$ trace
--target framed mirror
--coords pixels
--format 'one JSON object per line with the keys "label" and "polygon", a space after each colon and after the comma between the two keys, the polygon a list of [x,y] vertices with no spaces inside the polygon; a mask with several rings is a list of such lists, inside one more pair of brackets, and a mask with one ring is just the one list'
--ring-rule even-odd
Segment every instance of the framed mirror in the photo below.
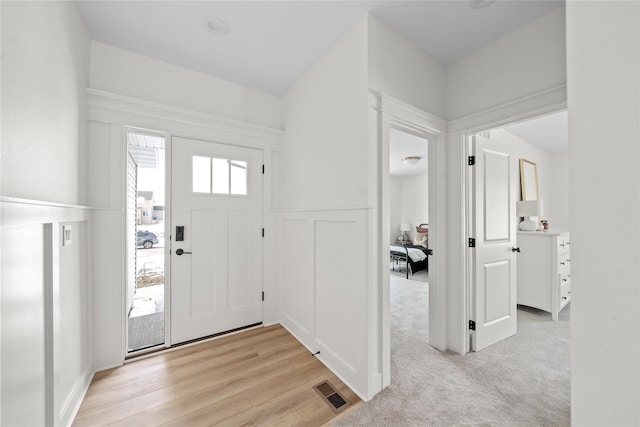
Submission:
{"label": "framed mirror", "polygon": [[539,200],[540,196],[539,193],[538,180],[537,167],[536,163],[530,161],[525,159],[520,159],[520,173],[521,183],[522,201]]}

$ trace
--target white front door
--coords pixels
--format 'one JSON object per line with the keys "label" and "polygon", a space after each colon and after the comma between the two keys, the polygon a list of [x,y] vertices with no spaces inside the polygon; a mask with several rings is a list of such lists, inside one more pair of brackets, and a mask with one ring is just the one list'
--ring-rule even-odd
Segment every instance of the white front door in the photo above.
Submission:
{"label": "white front door", "polygon": [[171,340],[174,344],[261,322],[262,316],[262,151],[175,137],[172,142],[171,304]]}
{"label": "white front door", "polygon": [[474,219],[475,248],[471,248],[474,262],[474,288],[471,318],[475,324],[475,330],[472,334],[472,350],[477,351],[515,334],[517,329],[516,276],[516,254],[513,250],[516,245],[516,230],[515,203],[517,176],[517,160],[512,158],[504,144],[474,135],[473,146],[475,164],[472,169],[475,221]]}

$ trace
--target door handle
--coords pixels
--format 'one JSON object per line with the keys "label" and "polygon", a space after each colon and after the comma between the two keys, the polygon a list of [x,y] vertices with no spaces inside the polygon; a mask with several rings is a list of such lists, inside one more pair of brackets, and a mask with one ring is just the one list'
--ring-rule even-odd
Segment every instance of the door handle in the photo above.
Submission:
{"label": "door handle", "polygon": [[192,252],[187,252],[180,248],[176,250],[176,255],[180,256],[184,254],[192,254]]}
{"label": "door handle", "polygon": [[519,247],[513,247],[511,248],[512,252],[516,252],[520,253],[521,251]]}

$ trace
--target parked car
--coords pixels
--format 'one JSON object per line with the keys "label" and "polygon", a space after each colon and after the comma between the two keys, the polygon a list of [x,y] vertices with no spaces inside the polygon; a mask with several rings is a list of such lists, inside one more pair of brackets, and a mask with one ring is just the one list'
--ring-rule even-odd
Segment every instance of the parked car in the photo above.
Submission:
{"label": "parked car", "polygon": [[155,233],[145,230],[137,231],[137,247],[143,247],[146,249],[152,248],[154,244],[158,244],[159,242],[157,235]]}

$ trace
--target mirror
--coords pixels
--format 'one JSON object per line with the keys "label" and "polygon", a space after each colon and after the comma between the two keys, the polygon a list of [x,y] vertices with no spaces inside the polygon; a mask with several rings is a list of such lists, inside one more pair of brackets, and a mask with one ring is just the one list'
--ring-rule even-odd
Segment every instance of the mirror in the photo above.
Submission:
{"label": "mirror", "polygon": [[537,169],[537,164],[525,159],[520,159],[520,171],[521,183],[522,201],[539,200],[539,193]]}

